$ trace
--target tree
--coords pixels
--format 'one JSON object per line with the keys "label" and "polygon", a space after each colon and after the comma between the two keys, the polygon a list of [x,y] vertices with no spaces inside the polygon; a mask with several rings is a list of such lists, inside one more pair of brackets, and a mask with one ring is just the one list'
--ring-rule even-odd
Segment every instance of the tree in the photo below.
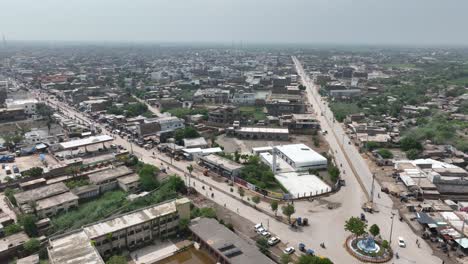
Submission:
{"label": "tree", "polygon": [[296,263],[299,264],[333,264],[333,262],[329,259],[311,255],[301,255]]}
{"label": "tree", "polygon": [[320,141],[318,137],[319,136],[313,136],[313,143],[315,147],[319,147],[320,145]]}
{"label": "tree", "polygon": [[297,87],[302,91],[306,90],[306,86],[305,86],[301,84]]}
{"label": "tree", "polygon": [[216,218],[216,213],[215,209],[208,207],[202,207],[204,208],[200,208],[199,212],[201,217],[210,218]]}
{"label": "tree", "polygon": [[127,264],[127,260],[126,257],[122,256],[121,256],[115,255],[117,256],[112,256],[107,262],[106,260],[106,264]]}
{"label": "tree", "polygon": [[31,238],[31,239],[25,242],[24,244],[24,248],[27,253],[30,254],[34,253],[38,251],[40,247],[40,242],[39,240],[35,238]]}
{"label": "tree", "polygon": [[407,151],[413,149],[422,150],[422,146],[421,143],[413,136],[409,135],[404,137],[400,140],[400,145],[402,149],[402,150]]}
{"label": "tree", "polygon": [[372,224],[374,225],[370,226],[369,231],[374,237],[378,236],[380,233],[380,229],[378,225],[376,224]]}
{"label": "tree", "polygon": [[416,149],[411,149],[405,152],[408,159],[413,160],[418,158],[420,154],[420,150]]}
{"label": "tree", "polygon": [[291,220],[291,214],[292,216],[295,212],[295,208],[293,204],[288,204],[282,207],[282,213],[286,216],[288,217],[288,221],[290,224]]}
{"label": "tree", "polygon": [[186,234],[188,232],[188,228],[190,223],[190,220],[186,218],[181,218],[183,219],[180,219],[178,227],[180,233],[182,234]]}
{"label": "tree", "polygon": [[28,236],[33,237],[37,236],[38,234],[38,229],[36,223],[37,220],[36,217],[30,214],[26,214],[19,217],[18,222],[23,226],[24,230]]}
{"label": "tree", "polygon": [[267,239],[263,237],[262,237],[257,240],[256,244],[260,252],[263,252],[261,253],[266,254],[268,251],[269,246],[268,243]]}
{"label": "tree", "polygon": [[242,199],[243,199],[243,198],[245,194],[245,192],[243,188],[242,187],[238,187],[238,192]]}
{"label": "tree", "polygon": [[390,246],[388,241],[387,240],[383,240],[381,245],[384,249],[388,249]]}
{"label": "tree", "polygon": [[190,164],[191,165],[187,166],[187,170],[189,171],[189,176],[188,181],[189,179],[188,186],[189,184],[188,189],[189,193],[190,191],[190,182],[192,175],[192,173],[194,169],[192,165]]}
{"label": "tree", "polygon": [[81,167],[76,165],[72,165],[74,166],[71,166],[66,169],[66,173],[71,174],[73,178],[77,177],[78,175],[81,171]]}
{"label": "tree", "polygon": [[388,150],[388,149],[383,148],[381,149],[380,149],[376,152],[384,159],[389,159],[393,158],[393,153]]}
{"label": "tree", "polygon": [[328,172],[333,183],[336,183],[338,181],[340,174],[340,170],[334,164],[330,163],[329,162],[328,168]]}
{"label": "tree", "polygon": [[11,203],[15,206],[17,205],[16,200],[14,196],[15,192],[16,193],[14,189],[8,188],[6,188],[4,192],[5,195]]}
{"label": "tree", "polygon": [[43,168],[39,167],[33,167],[28,170],[24,171],[23,171],[22,175],[26,177],[38,177],[42,176],[43,172]]}
{"label": "tree", "polygon": [[345,222],[345,230],[350,232],[354,234],[356,236],[361,236],[366,233],[367,224],[363,221],[357,217],[352,217]]}
{"label": "tree", "polygon": [[144,164],[140,170],[138,172],[139,178],[141,185],[142,189],[145,191],[151,191],[155,189],[159,186],[159,183],[155,177],[159,170],[158,168],[152,165],[148,164]]}
{"label": "tree", "polygon": [[274,200],[272,202],[271,200],[270,206],[272,210],[275,214],[275,218],[277,216],[278,204],[279,206],[278,201]]}
{"label": "tree", "polygon": [[260,197],[258,196],[253,196],[252,198],[252,202],[256,204],[256,206],[259,202],[260,204]]}
{"label": "tree", "polygon": [[288,254],[283,253],[280,257],[280,263],[283,264],[289,264],[291,261],[291,256]]}

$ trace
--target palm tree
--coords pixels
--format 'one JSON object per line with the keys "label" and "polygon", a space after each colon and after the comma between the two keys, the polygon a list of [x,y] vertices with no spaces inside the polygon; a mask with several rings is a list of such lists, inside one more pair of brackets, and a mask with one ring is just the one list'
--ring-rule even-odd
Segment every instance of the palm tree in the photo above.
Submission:
{"label": "palm tree", "polygon": [[190,164],[191,165],[187,166],[187,170],[189,171],[189,181],[188,192],[190,193],[191,184],[190,183],[190,179],[192,176],[192,172],[194,169],[192,165]]}

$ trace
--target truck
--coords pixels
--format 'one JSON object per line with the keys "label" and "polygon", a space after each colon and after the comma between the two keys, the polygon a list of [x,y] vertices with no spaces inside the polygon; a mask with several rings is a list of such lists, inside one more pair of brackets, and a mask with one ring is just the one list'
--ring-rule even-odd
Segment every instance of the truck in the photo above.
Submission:
{"label": "truck", "polygon": [[2,155],[4,156],[0,156],[0,161],[1,163],[8,162],[14,162],[15,158],[14,156],[10,155]]}

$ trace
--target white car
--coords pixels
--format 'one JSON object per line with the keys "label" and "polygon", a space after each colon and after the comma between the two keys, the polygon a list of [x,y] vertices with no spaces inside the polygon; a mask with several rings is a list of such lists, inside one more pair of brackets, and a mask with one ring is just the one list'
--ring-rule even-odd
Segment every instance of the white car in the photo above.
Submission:
{"label": "white car", "polygon": [[271,233],[266,230],[260,233],[260,234],[265,237],[267,238],[271,236]]}
{"label": "white car", "polygon": [[398,245],[403,248],[407,247],[406,246],[406,244],[403,237],[399,237],[398,240]]}
{"label": "white car", "polygon": [[257,230],[261,227],[263,227],[261,223],[257,224],[254,226],[255,231],[256,230]]}
{"label": "white car", "polygon": [[278,237],[272,237],[268,239],[268,244],[271,246],[273,246],[279,243],[280,242],[280,238]]}
{"label": "white car", "polygon": [[284,249],[283,253],[284,251],[284,253],[289,255],[295,252],[295,251],[294,247],[289,247],[285,249]]}
{"label": "white car", "polygon": [[255,231],[259,234],[261,234],[266,231],[267,231],[265,228],[261,227],[259,228]]}

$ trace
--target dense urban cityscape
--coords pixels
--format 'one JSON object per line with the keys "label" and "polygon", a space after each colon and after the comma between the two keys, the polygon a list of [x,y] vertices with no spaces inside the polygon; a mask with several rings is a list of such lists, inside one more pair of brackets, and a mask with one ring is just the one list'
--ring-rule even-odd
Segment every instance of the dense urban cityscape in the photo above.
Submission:
{"label": "dense urban cityscape", "polygon": [[461,46],[258,44],[236,41],[229,43],[197,43],[61,42],[9,40],[4,34],[0,53],[0,263],[48,264],[210,264],[221,263],[244,264],[294,263],[301,264],[394,263],[452,264],[468,262],[468,144],[468,48]]}

